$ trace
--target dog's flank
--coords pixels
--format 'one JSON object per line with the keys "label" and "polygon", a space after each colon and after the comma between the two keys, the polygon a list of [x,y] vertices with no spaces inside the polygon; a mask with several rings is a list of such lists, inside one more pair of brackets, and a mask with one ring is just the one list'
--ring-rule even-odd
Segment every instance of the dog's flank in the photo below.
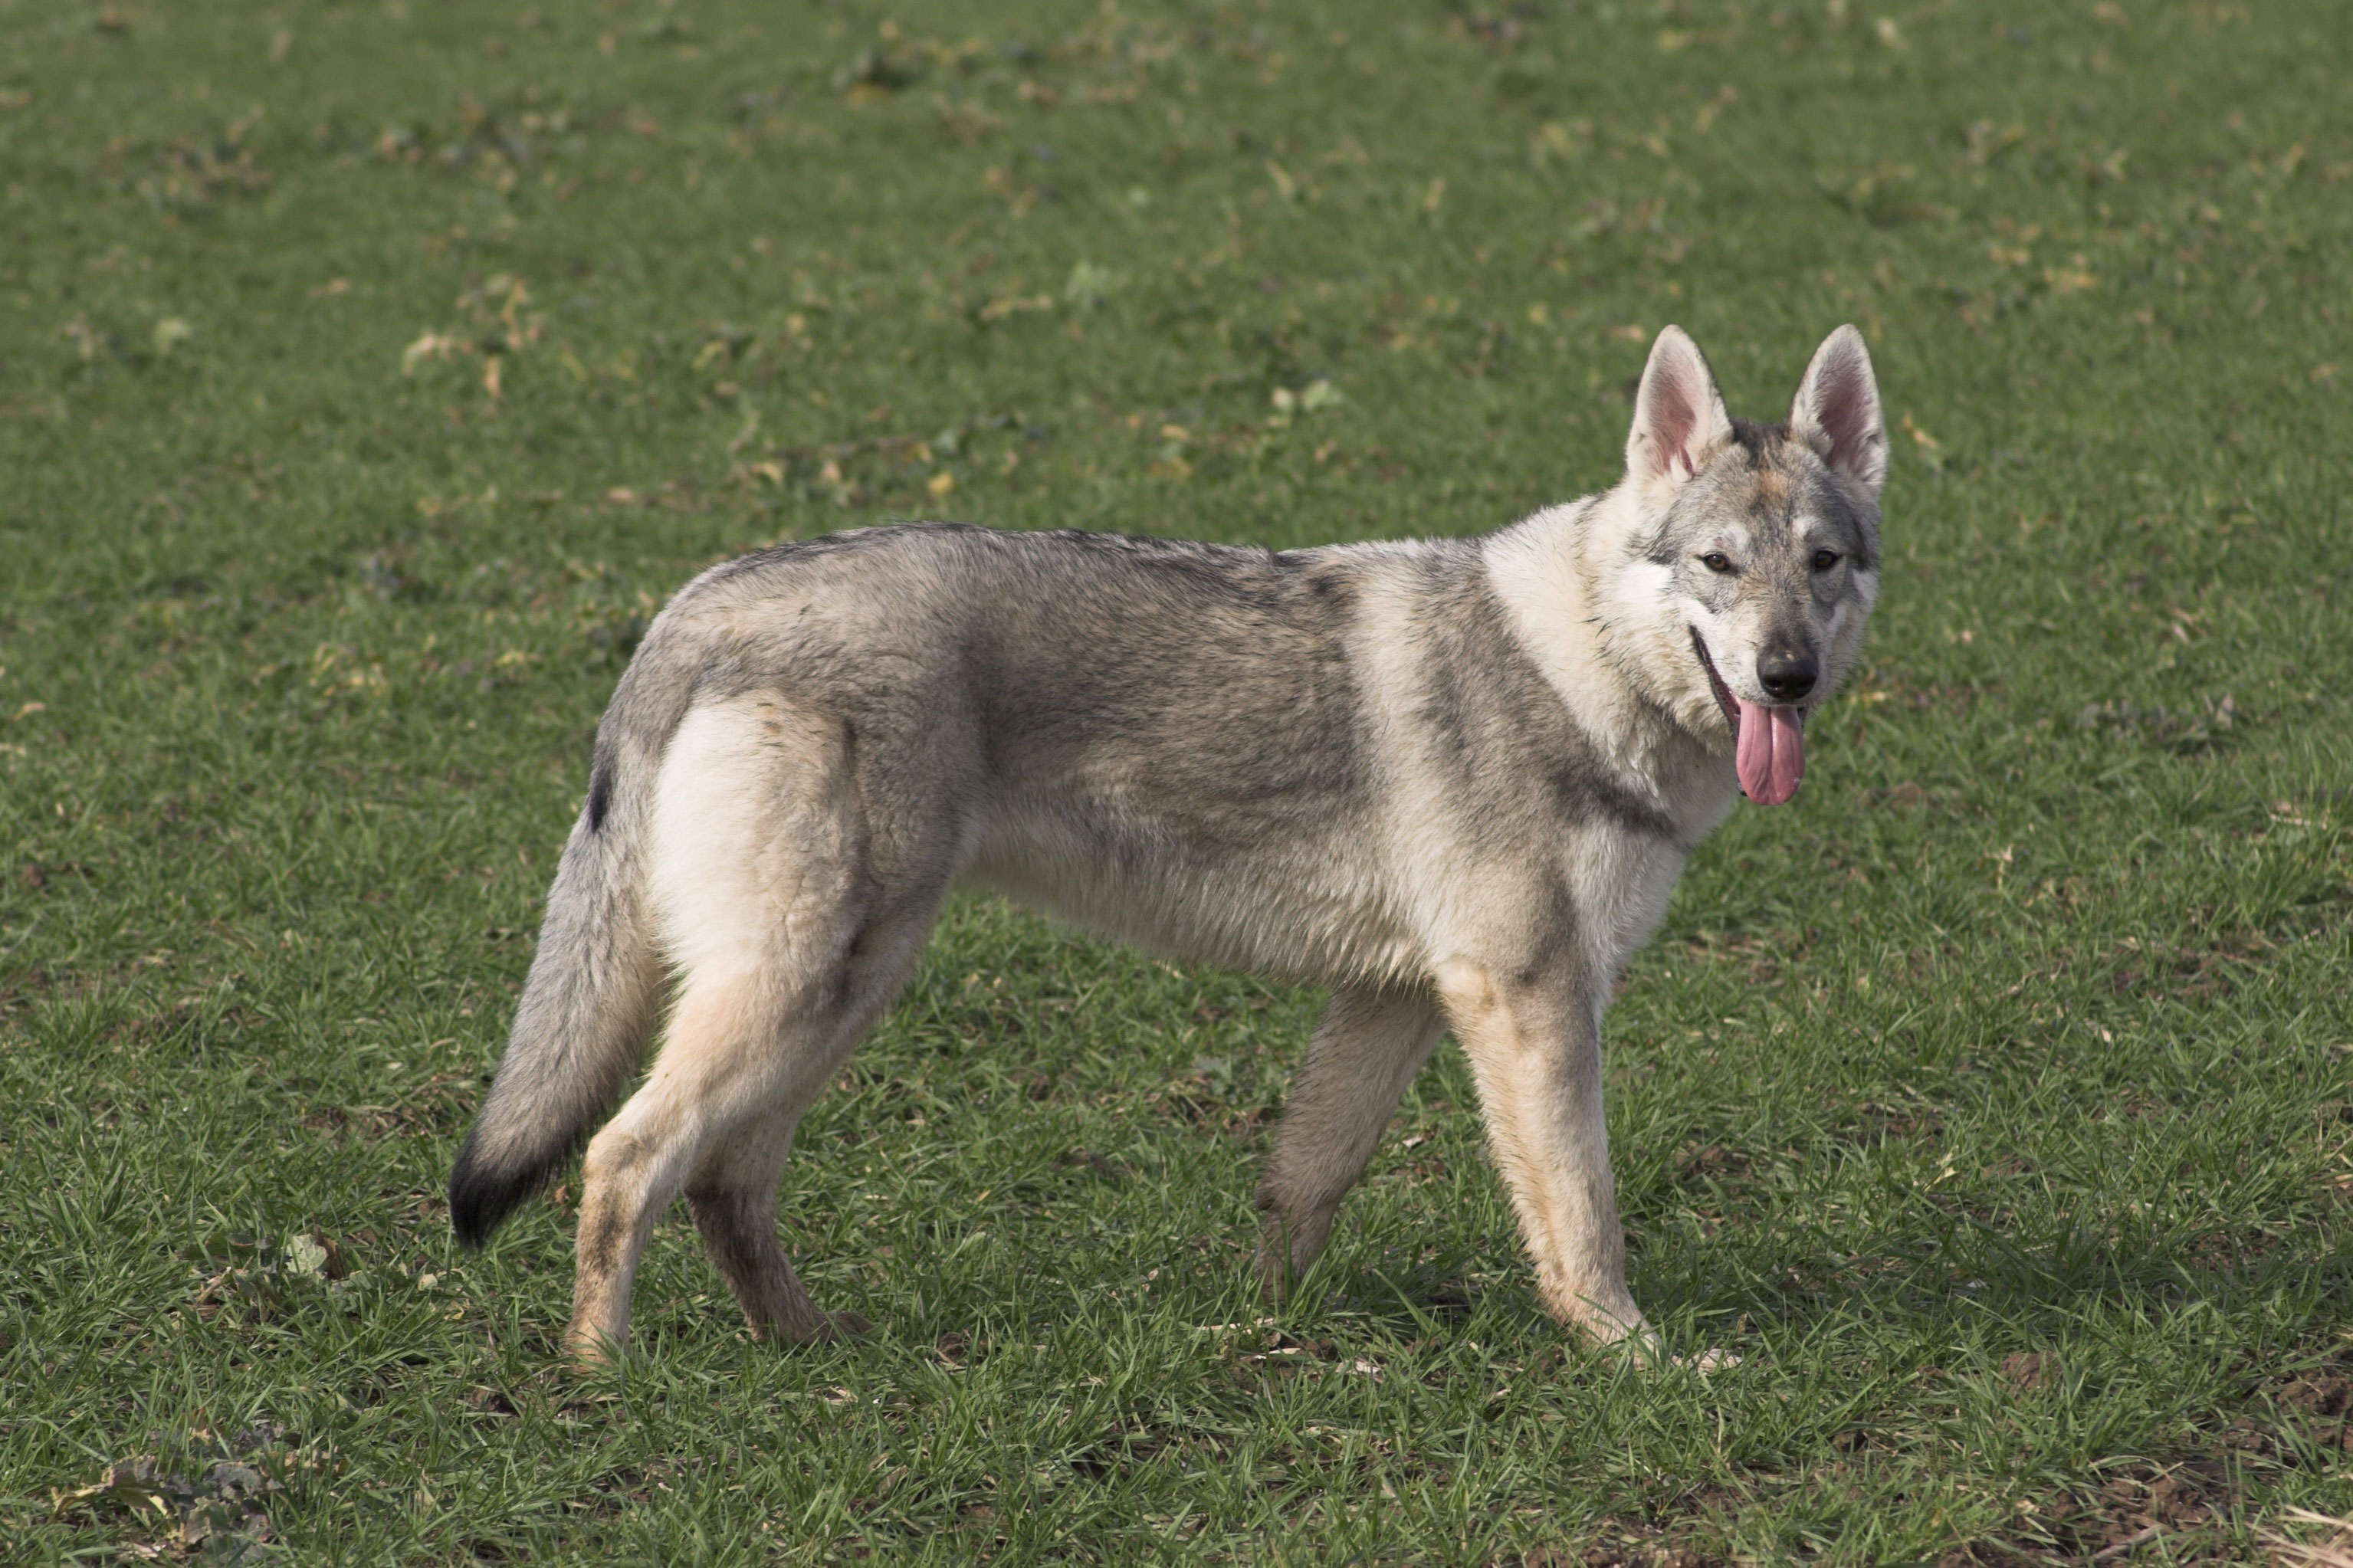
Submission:
{"label": "dog's flank", "polygon": [[1314,1261],[1411,1075],[1450,1026],[1470,1056],[1493,1145],[1551,1310],[1604,1340],[1647,1331],[1626,1288],[1600,1095],[1599,1019],[1619,971],[1656,925],[1684,860],[1736,799],[1787,800],[1802,774],[1804,718],[1851,670],[1876,591],[1884,437],[1867,351],[1850,327],[1823,343],[1782,426],[1732,421],[1694,345],[1672,327],[1652,346],[1618,486],[1481,539],[1273,552],[1156,540],[910,524],[779,547],[704,573],[657,618],[601,724],[587,801],[565,850],[507,1055],[451,1179],[452,1222],[475,1245],[566,1159],[618,1094],[671,973],[677,994],[652,1072],[587,1147],[571,1345],[591,1358],[626,1342],[631,1284],[650,1226],[680,1194],[755,1331],[805,1340],[845,1326],[811,1303],[777,1243],[774,1208],[781,1166],[800,1116],[905,980],[951,886],[1001,889],[1093,931],[1166,952],[1333,986],[1261,1186],[1262,1276],[1279,1292]]}

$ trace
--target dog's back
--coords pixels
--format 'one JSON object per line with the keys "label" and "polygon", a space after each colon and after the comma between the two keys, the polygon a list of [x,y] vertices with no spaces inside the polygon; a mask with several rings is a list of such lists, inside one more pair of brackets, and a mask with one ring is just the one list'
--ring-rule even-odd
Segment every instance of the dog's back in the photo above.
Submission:
{"label": "dog's back", "polygon": [[[1363,860],[1388,825],[1373,728],[1385,717],[1364,679],[1366,637],[1398,635],[1377,605],[1398,574],[1451,576],[1463,593],[1477,591],[1476,551],[1460,544],[1286,552],[1076,532],[1011,534],[944,525],[905,525],[786,546],[713,570],[686,591],[649,637],[642,658],[694,671],[698,704],[760,695],[842,727],[869,818],[899,833],[945,818],[946,871],[1041,904],[1091,929],[1161,951],[1330,981],[1347,972],[1396,966],[1398,932]],[[677,710],[663,700],[643,704],[656,724]],[[633,705],[617,700],[613,723],[630,724]]]}

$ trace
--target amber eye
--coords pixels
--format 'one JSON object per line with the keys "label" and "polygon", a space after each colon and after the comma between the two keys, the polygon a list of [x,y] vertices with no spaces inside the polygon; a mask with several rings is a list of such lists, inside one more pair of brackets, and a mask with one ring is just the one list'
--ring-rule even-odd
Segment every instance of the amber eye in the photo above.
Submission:
{"label": "amber eye", "polygon": [[1733,569],[1732,564],[1726,556],[1719,552],[1709,552],[1702,554],[1699,559],[1710,571],[1718,574],[1729,574]]}
{"label": "amber eye", "polygon": [[1816,552],[1812,558],[1811,565],[1815,571],[1826,571],[1833,567],[1840,562],[1841,556],[1835,551],[1825,548]]}

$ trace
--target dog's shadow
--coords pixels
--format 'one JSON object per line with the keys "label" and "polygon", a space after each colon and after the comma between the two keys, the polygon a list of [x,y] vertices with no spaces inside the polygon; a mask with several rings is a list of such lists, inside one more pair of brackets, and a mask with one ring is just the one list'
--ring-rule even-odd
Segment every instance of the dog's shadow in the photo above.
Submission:
{"label": "dog's shadow", "polygon": [[1638,1298],[1656,1321],[1746,1323],[1748,1331],[1803,1337],[1828,1331],[1843,1321],[1926,1345],[2072,1336],[2102,1311],[2158,1320],[2200,1305],[2228,1314],[2255,1302],[2344,1295],[2353,1258],[2332,1244],[2324,1258],[2293,1238],[2204,1229],[2172,1233],[2081,1220],[2022,1231],[1965,1212],[1914,1210],[1833,1246],[1760,1216],[1744,1232],[1736,1218],[1708,1233],[1694,1224],[1655,1226],[1633,1249],[1630,1275]]}

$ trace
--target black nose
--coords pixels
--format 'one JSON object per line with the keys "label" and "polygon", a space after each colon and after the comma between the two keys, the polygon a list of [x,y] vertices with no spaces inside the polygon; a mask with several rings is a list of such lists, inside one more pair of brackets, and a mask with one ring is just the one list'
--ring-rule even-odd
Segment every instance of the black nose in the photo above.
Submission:
{"label": "black nose", "polygon": [[1819,677],[1819,665],[1810,652],[1787,647],[1767,650],[1758,658],[1757,677],[1767,694],[1778,702],[1792,703],[1801,700],[1813,690]]}

